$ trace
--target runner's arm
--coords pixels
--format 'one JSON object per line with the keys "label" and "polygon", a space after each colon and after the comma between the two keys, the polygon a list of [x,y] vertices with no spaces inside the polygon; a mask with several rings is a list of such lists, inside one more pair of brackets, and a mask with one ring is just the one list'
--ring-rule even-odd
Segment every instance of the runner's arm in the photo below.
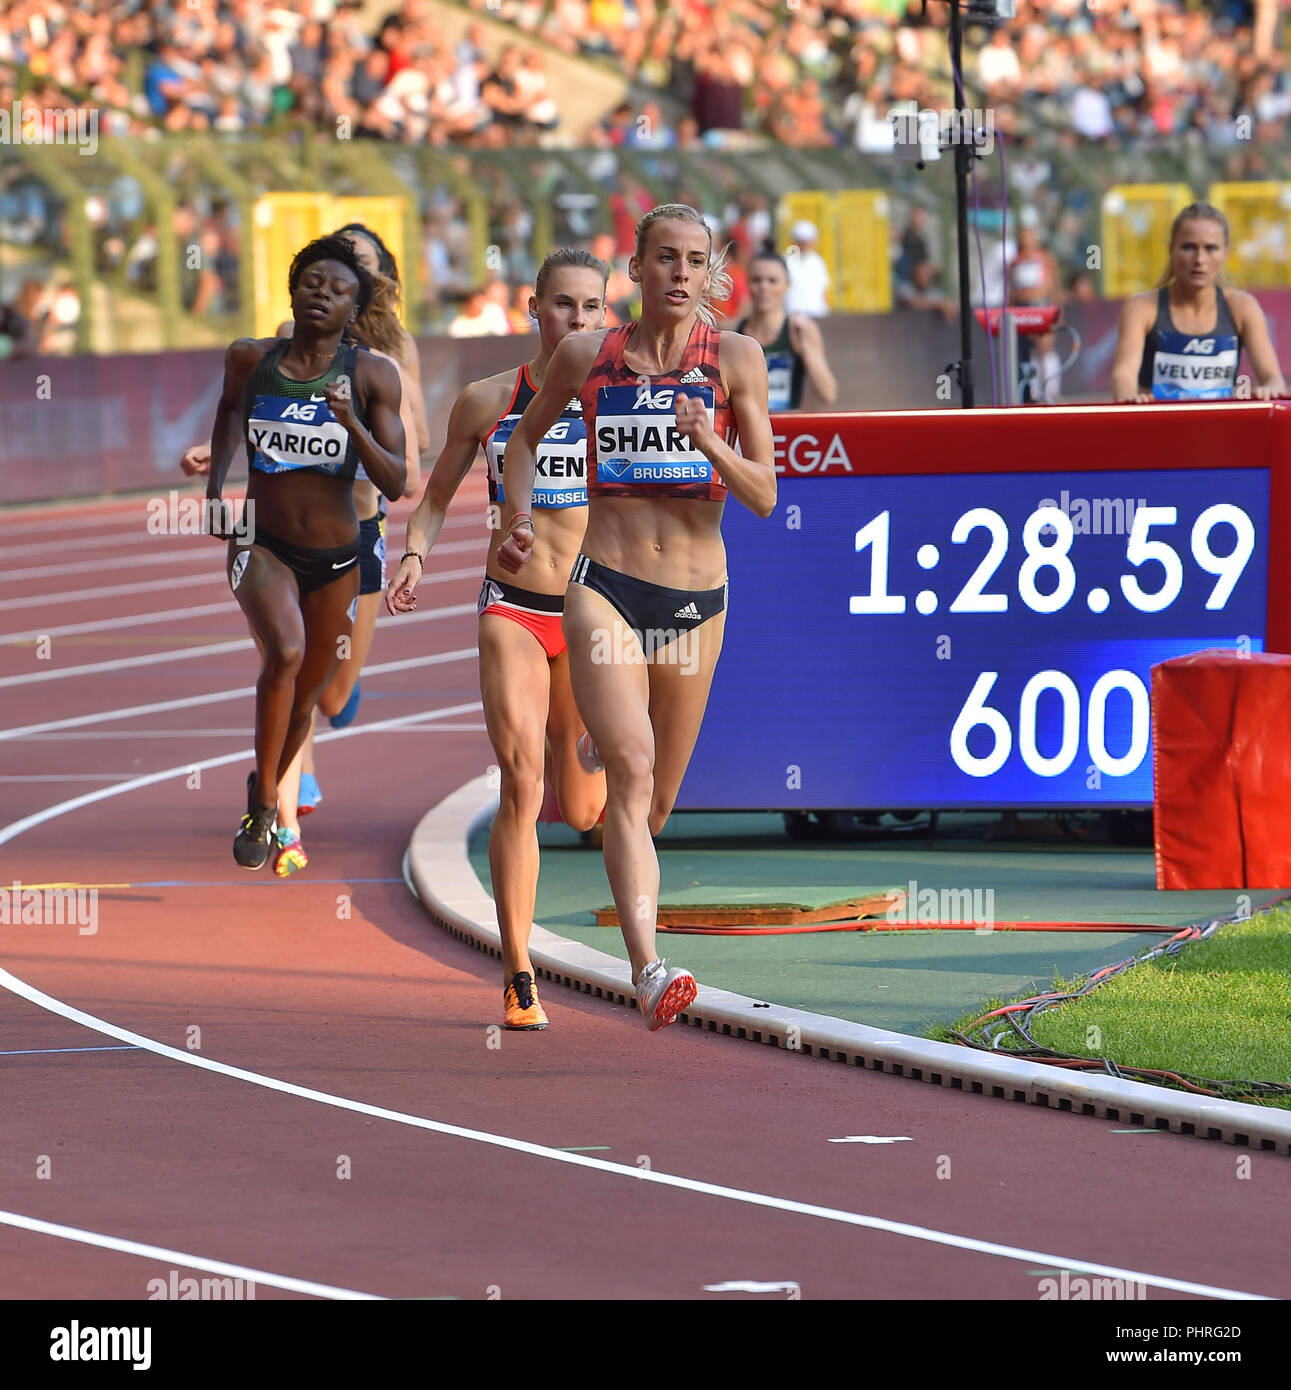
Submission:
{"label": "runner's arm", "polygon": [[511,573],[517,573],[527,560],[533,544],[532,522],[516,534],[514,521],[518,515],[528,516],[531,507],[538,444],[583,385],[596,359],[605,332],[571,333],[560,342],[548,363],[541,388],[528,405],[507,442],[505,490],[502,523],[508,535],[498,554],[498,562]]}
{"label": "runner's arm", "polygon": [[[825,406],[832,406],[838,396],[838,384],[828,364],[822,335],[818,326],[808,315],[795,315],[796,325],[797,349],[803,359],[807,380],[816,395]],[[791,319],[791,331],[795,327]]]}
{"label": "runner's arm", "polygon": [[211,436],[211,451],[208,471],[207,498],[213,500],[221,497],[226,477],[236,452],[243,439],[242,403],[247,381],[269,346],[264,340],[240,339],[233,342],[226,351],[224,383]]}
{"label": "runner's arm", "polygon": [[[367,476],[390,501],[398,501],[406,484],[405,437],[399,411],[401,389],[397,369],[388,361],[369,353],[360,355],[355,371],[356,379],[348,396],[343,396],[334,382],[325,391],[329,407],[347,432]],[[364,426],[353,413],[353,401],[361,392],[365,397],[368,426]]]}
{"label": "runner's arm", "polygon": [[728,396],[735,417],[740,445],[740,452],[708,430],[708,447],[698,445],[720,472],[730,494],[760,517],[769,517],[776,507],[777,485],[774,463],[774,443],[768,411],[768,379],[764,354],[756,341],[736,333],[723,333],[719,349]]}
{"label": "runner's arm", "polygon": [[1151,392],[1141,391],[1138,380],[1139,369],[1150,324],[1148,313],[1150,306],[1136,296],[1131,296],[1122,305],[1118,327],[1117,345],[1112,371],[1113,397],[1118,402],[1147,402],[1153,399]]}
{"label": "runner's arm", "polygon": [[1253,395],[1259,399],[1269,399],[1288,395],[1288,389],[1273,346],[1263,310],[1253,295],[1244,292],[1239,302],[1241,311],[1239,329],[1246,351],[1257,376],[1257,385]]}

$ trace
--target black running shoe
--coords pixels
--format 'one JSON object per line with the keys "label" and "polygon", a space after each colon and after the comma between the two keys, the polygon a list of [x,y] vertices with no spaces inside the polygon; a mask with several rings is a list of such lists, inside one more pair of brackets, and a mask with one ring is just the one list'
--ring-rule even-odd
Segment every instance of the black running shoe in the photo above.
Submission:
{"label": "black running shoe", "polygon": [[253,802],[256,775],[254,771],[248,776],[248,809],[243,818],[233,846],[235,860],[241,866],[250,870],[257,870],[263,867],[277,847],[276,835],[277,825],[277,805],[259,806]]}

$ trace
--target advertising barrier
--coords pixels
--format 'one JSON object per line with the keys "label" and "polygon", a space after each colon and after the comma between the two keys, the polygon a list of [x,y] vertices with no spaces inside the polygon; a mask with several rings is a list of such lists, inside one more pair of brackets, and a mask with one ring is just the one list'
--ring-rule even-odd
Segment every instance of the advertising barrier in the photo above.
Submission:
{"label": "advertising barrier", "polygon": [[681,809],[1125,808],[1152,805],[1151,667],[1203,648],[1291,651],[1291,627],[1285,601],[1291,574],[1291,408],[1276,403],[774,416],[779,494],[774,516],[764,521],[732,502],[724,519],[731,607],[706,719],[677,805]]}
{"label": "advertising barrier", "polygon": [[[223,354],[219,349],[99,358],[87,356],[9,360],[0,372],[0,504],[82,497],[175,485],[182,450],[209,435],[222,382]],[[829,357],[840,386],[840,404],[852,411],[903,409],[935,411],[954,410],[959,399],[946,367],[959,354],[958,327],[930,311],[900,311],[883,315],[836,315],[821,322]],[[537,349],[531,335],[471,339],[419,338],[432,452],[441,446],[452,400],[466,382],[517,365]],[[1063,318],[1078,332],[1083,347],[1061,384],[1066,398],[1108,400],[1119,304],[1112,301],[1087,301],[1064,305]],[[1259,292],[1276,348],[1291,342],[1291,290]],[[987,338],[975,324],[977,401],[984,405],[992,400]],[[809,446],[803,441],[793,459],[805,463]],[[1239,372],[1249,375],[1249,362],[1243,359]],[[244,477],[240,461],[231,476]]]}

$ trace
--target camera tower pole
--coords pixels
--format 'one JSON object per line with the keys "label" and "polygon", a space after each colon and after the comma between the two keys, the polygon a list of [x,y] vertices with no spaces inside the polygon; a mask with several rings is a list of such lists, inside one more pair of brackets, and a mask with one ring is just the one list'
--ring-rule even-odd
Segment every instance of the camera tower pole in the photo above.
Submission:
{"label": "camera tower pole", "polygon": [[958,253],[961,353],[958,369],[962,408],[971,409],[975,403],[973,368],[972,322],[967,211],[968,183],[976,153],[976,134],[971,125],[963,83],[963,36],[959,0],[950,0],[949,37],[956,106],[956,126],[954,146],[954,172]]}

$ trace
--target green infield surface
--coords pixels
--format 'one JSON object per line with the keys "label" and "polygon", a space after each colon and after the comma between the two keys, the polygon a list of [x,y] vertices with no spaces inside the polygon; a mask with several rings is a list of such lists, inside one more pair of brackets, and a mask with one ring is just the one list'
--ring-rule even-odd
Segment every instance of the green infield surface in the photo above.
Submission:
{"label": "green infield surface", "polygon": [[[1249,920],[1225,924],[1207,939],[1186,944],[1181,952],[1137,965],[1071,1001],[1035,1015],[1023,1024],[1036,1045],[1075,1057],[1110,1059],[1117,1067],[1172,1072],[1204,1087],[1205,1081],[1270,1083],[1291,1088],[1291,908],[1278,908]],[[1291,1094],[1255,1094],[1242,1095],[1241,1099],[1291,1109]],[[958,1025],[975,1040],[982,1036],[967,1016]],[[1025,1049],[1024,1039],[1013,1035],[1002,1050]]]}
{"label": "green infield surface", "polygon": [[[809,907],[894,889],[905,890],[911,919],[930,920],[914,904],[972,905],[987,920],[982,930],[817,931],[733,937],[660,932],[659,952],[692,969],[703,984],[896,1032],[925,1035],[996,999],[1014,999],[1049,989],[1055,977],[1075,979],[1163,942],[1160,929],[1234,914],[1241,907],[1237,893],[1157,893],[1152,852],[1101,845],[989,841],[982,833],[991,817],[965,818],[941,837],[804,843],[787,838],[779,814],[678,814],[660,836],[661,904],[797,903]],[[542,856],[535,920],[548,929],[626,960],[619,928],[596,925],[595,912],[612,904],[601,855],[563,825],[540,825]],[[1129,931],[992,931],[992,922],[1127,923]],[[486,830],[471,840],[471,861],[486,889],[489,883]],[[1255,895],[1256,905],[1274,894]]]}

